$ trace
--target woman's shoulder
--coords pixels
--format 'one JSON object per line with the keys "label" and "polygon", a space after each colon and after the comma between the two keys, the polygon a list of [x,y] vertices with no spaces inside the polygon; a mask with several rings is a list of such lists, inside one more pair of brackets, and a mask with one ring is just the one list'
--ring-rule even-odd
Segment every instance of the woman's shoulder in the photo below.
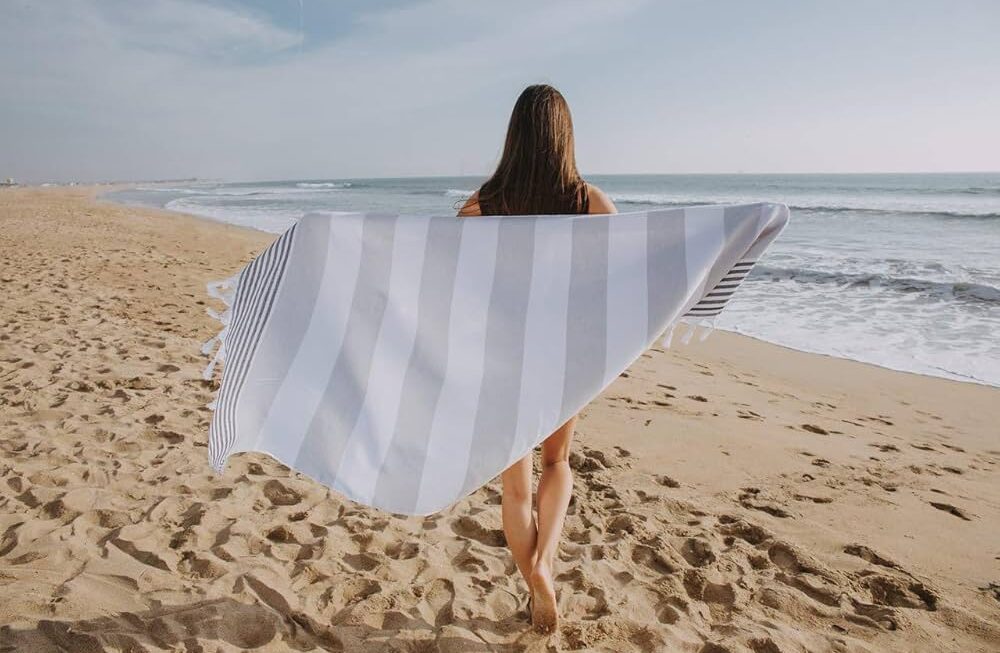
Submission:
{"label": "woman's shoulder", "polygon": [[482,215],[481,209],[479,203],[479,190],[475,190],[472,194],[466,201],[458,212],[458,217],[465,217],[478,216]]}
{"label": "woman's shoulder", "polygon": [[610,214],[617,213],[617,208],[609,197],[597,186],[586,182],[588,197],[588,213],[593,214]]}

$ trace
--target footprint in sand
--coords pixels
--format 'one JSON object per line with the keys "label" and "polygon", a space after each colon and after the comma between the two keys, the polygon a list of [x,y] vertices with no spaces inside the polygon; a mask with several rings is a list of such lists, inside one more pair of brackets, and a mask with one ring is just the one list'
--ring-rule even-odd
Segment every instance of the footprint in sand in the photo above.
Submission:
{"label": "footprint in sand", "polygon": [[719,515],[718,520],[720,525],[718,530],[724,535],[736,537],[743,540],[752,545],[756,546],[768,540],[772,539],[772,535],[763,528],[758,525],[748,522],[742,518],[729,515]]}
{"label": "footprint in sand", "polygon": [[206,558],[199,557],[193,551],[187,551],[182,555],[182,559],[178,566],[178,571],[193,579],[204,580],[214,580],[220,578],[226,574],[227,570],[222,566]]}
{"label": "footprint in sand", "polygon": [[347,554],[342,558],[346,564],[357,571],[366,572],[372,571],[382,565],[382,561],[376,555],[369,553],[359,553],[357,554]]}
{"label": "footprint in sand", "polygon": [[184,436],[180,434],[173,431],[157,431],[156,435],[160,438],[164,439],[168,444],[175,445],[180,443],[184,441]]}
{"label": "footprint in sand", "polygon": [[386,556],[395,560],[408,560],[417,556],[420,552],[420,546],[417,542],[398,540],[388,544],[385,549]]}
{"label": "footprint in sand", "polygon": [[967,521],[972,521],[972,517],[963,510],[951,504],[935,502],[929,502],[931,506],[937,509],[948,513]]}
{"label": "footprint in sand", "polygon": [[277,543],[299,543],[292,531],[282,525],[280,525],[267,531],[265,536],[269,541]]}
{"label": "footprint in sand", "polygon": [[1000,602],[1000,583],[994,582],[989,582],[985,585],[980,587],[979,590],[991,595],[996,601]]}
{"label": "footprint in sand", "polygon": [[706,540],[695,538],[688,538],[684,542],[680,549],[681,556],[693,567],[703,567],[708,565],[716,560],[716,556],[710,544]]}
{"label": "footprint in sand", "polygon": [[248,462],[246,468],[246,473],[249,475],[265,475],[266,473],[263,468],[261,464],[256,462]]}
{"label": "footprint in sand", "polygon": [[649,546],[641,544],[635,544],[632,549],[631,558],[634,563],[651,571],[658,575],[667,575],[677,573],[677,567],[666,557],[659,551]]}
{"label": "footprint in sand", "polygon": [[763,638],[756,638],[752,639],[747,642],[748,647],[755,653],[783,653],[777,645],[772,639],[768,637]]}
{"label": "footprint in sand", "polygon": [[300,494],[294,490],[286,486],[279,481],[272,479],[265,484],[263,490],[264,496],[275,506],[289,506],[294,505],[300,502],[302,498]]}
{"label": "footprint in sand", "polygon": [[588,475],[598,471],[630,465],[626,462],[617,462],[609,458],[609,455],[603,451],[584,447],[581,453],[571,452],[569,461],[572,468],[583,475]]}
{"label": "footprint in sand", "polygon": [[933,611],[937,610],[938,597],[935,593],[921,583],[887,576],[874,575],[864,579],[863,583],[870,591],[873,601],[876,605]]}
{"label": "footprint in sand", "polygon": [[883,557],[868,547],[860,544],[852,544],[844,547],[844,552],[850,555],[858,557],[872,564],[889,568],[898,568],[896,563]]}
{"label": "footprint in sand", "polygon": [[735,591],[731,583],[716,583],[708,580],[700,570],[690,569],[685,572],[683,580],[683,586],[688,596],[692,599],[720,606],[726,609],[731,609],[736,602]]}
{"label": "footprint in sand", "polygon": [[444,578],[437,578],[423,586],[422,599],[417,608],[426,621],[437,627],[450,623],[454,620],[454,611],[455,589],[452,581]]}
{"label": "footprint in sand", "polygon": [[828,504],[833,502],[833,499],[829,497],[814,496],[801,494],[794,494],[793,497],[796,500],[806,502],[810,502],[818,504]]}
{"label": "footprint in sand", "polygon": [[454,533],[461,537],[473,540],[486,546],[495,547],[501,547],[506,546],[506,540],[502,530],[493,528],[489,528],[481,524],[475,519],[469,516],[463,516],[452,522],[451,527]]}
{"label": "footprint in sand", "polygon": [[151,551],[145,551],[138,548],[136,544],[120,537],[111,539],[110,543],[142,564],[156,568],[165,571],[170,571],[168,564],[159,556]]}
{"label": "footprint in sand", "polygon": [[469,544],[467,541],[465,549],[453,556],[452,561],[453,566],[463,572],[474,576],[480,574],[487,572],[488,568],[486,561],[481,557],[475,554],[469,550]]}
{"label": "footprint in sand", "polygon": [[623,534],[621,533],[635,534],[636,530],[636,516],[627,514],[617,514],[608,519],[606,525],[607,532],[613,534]]}
{"label": "footprint in sand", "polygon": [[770,501],[764,501],[760,500],[760,490],[757,488],[749,487],[743,489],[738,496],[738,500],[741,506],[745,508],[761,511],[776,517],[783,518],[791,518],[793,515],[780,506]]}
{"label": "footprint in sand", "polygon": [[892,426],[895,424],[889,420],[887,416],[879,415],[881,416],[863,416],[856,419],[864,421],[875,421],[887,426]]}
{"label": "footprint in sand", "polygon": [[681,614],[677,608],[684,609],[684,605],[675,605],[671,600],[681,603],[679,599],[672,597],[668,597],[657,604],[654,608],[657,620],[662,624],[671,625],[675,624],[681,618]]}

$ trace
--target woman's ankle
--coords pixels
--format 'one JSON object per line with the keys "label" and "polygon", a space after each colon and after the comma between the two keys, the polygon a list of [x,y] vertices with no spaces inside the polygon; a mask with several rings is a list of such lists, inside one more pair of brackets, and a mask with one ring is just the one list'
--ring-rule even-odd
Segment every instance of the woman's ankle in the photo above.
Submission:
{"label": "woman's ankle", "polygon": [[538,575],[542,575],[547,578],[551,578],[552,572],[552,562],[550,557],[539,555],[534,562],[531,572],[531,576],[534,577]]}

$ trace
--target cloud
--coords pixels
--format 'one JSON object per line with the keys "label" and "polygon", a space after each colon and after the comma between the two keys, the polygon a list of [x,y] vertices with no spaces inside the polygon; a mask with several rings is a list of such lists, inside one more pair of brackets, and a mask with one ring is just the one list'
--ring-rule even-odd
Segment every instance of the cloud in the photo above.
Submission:
{"label": "cloud", "polygon": [[[328,44],[298,52],[299,34],[273,24],[259,14],[230,5],[198,3],[188,0],[153,0],[143,3],[76,0],[66,3],[21,6],[0,26],[0,69],[7,81],[0,87],[0,129],[9,146],[0,155],[0,167],[24,170],[24,176],[80,178],[190,176],[254,177],[302,174],[402,174],[419,170],[448,171],[455,158],[428,165],[435,144],[450,152],[470,139],[448,131],[449,122],[467,120],[460,112],[484,100],[483,89],[502,90],[505,113],[513,99],[509,90],[533,79],[547,62],[563,61],[567,53],[591,47],[590,28],[627,15],[638,3],[573,2],[484,4],[441,0],[357,15],[354,30]],[[494,139],[476,166],[481,167],[494,156]]]}
{"label": "cloud", "polygon": [[259,57],[281,52],[298,46],[302,40],[299,34],[276,26],[262,16],[224,6],[207,4],[190,0],[146,0],[140,2],[117,0],[112,2],[102,2],[93,6],[111,29],[119,34],[122,47],[164,51],[193,57],[222,58]]}
{"label": "cloud", "polygon": [[263,56],[289,49],[300,44],[300,34],[276,26],[261,14],[224,5],[188,0],[145,0],[138,2],[123,0],[68,0],[58,3],[24,3],[5,14],[5,36],[12,39],[25,38],[21,41],[36,48],[48,46],[58,48],[65,56],[80,49],[91,51],[97,44],[126,53],[137,51],[158,51],[196,58],[235,58],[241,56]]}

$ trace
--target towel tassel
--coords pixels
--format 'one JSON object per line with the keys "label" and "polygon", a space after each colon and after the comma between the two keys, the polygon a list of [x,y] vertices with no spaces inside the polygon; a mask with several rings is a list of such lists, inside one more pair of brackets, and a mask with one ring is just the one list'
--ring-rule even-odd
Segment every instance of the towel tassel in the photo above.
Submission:
{"label": "towel tassel", "polygon": [[661,343],[665,349],[669,349],[670,347],[676,323],[670,325],[664,333]]}
{"label": "towel tassel", "polygon": [[710,318],[704,318],[700,321],[700,325],[703,326],[704,330],[699,338],[699,342],[704,342],[708,337],[715,329],[715,316]]}
{"label": "towel tassel", "polygon": [[699,343],[705,341],[715,328],[715,316],[708,318],[703,318],[695,320],[684,318],[678,319],[667,328],[662,337],[661,342],[662,346],[666,349],[670,348],[674,334],[681,325],[684,329],[683,335],[680,339],[681,344],[688,346],[698,331],[698,327],[702,327],[702,331],[698,338]]}
{"label": "towel tassel", "polygon": [[691,340],[695,333],[697,329],[697,323],[690,322],[684,321],[686,329],[685,333],[681,341],[682,345],[686,345],[690,344]]}
{"label": "towel tassel", "polygon": [[[240,275],[236,274],[226,279],[207,283],[206,288],[208,296],[223,302],[226,308],[221,312],[208,308],[207,313],[223,325],[219,333],[208,340],[202,345],[201,352],[205,355],[213,355],[203,371],[202,378],[208,380],[212,378],[216,365],[225,360],[226,342],[229,332],[233,302]],[[214,410],[215,400],[208,406]]]}

